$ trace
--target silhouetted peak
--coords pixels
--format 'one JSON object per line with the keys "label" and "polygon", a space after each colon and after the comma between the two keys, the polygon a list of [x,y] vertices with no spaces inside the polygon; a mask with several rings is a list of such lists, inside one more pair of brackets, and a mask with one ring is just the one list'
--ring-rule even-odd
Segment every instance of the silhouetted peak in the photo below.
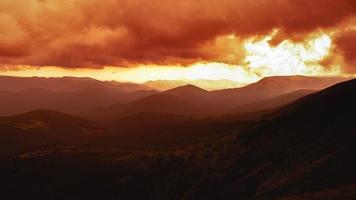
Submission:
{"label": "silhouetted peak", "polygon": [[167,91],[165,93],[173,94],[177,94],[180,93],[178,94],[185,93],[189,94],[198,93],[207,93],[209,92],[201,88],[191,84],[186,84],[188,85],[181,86]]}

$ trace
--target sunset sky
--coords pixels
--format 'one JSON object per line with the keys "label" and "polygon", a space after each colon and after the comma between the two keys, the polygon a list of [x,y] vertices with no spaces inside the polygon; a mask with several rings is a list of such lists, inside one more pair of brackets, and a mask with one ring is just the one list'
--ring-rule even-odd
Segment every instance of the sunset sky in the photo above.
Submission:
{"label": "sunset sky", "polygon": [[254,82],[263,77],[279,75],[309,75],[313,76],[330,75],[352,75],[356,73],[356,0],[350,0],[183,0],[63,0],[0,0],[0,75],[57,77],[62,76],[84,76],[104,80],[130,81],[140,83],[151,80],[187,80],[208,79],[215,80],[224,79],[244,83]]}

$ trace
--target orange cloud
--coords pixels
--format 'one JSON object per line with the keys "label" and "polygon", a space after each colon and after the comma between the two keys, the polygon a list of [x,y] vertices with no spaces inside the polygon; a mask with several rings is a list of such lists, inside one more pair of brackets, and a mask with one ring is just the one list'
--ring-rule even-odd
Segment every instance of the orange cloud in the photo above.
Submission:
{"label": "orange cloud", "polygon": [[[22,65],[45,66],[77,67],[128,66],[140,64],[173,65],[187,65],[199,62],[220,62],[240,64],[245,55],[240,43],[244,39],[260,35],[265,35],[276,29],[280,29],[283,33],[274,41],[275,45],[289,38],[297,39],[316,30],[325,30],[332,29],[353,16],[356,11],[356,0],[276,0],[272,1],[264,0],[190,0],[184,1],[162,0],[72,0],[65,1],[53,0],[0,0],[0,64],[5,65]],[[339,50],[347,60],[349,47],[347,47]],[[228,39],[230,35],[235,35],[237,39]]]}
{"label": "orange cloud", "polygon": [[340,35],[335,38],[336,51],[343,55],[344,61],[343,65],[344,64],[343,68],[345,72],[350,73],[356,73],[356,42],[355,44],[356,38],[356,30],[350,30]]}

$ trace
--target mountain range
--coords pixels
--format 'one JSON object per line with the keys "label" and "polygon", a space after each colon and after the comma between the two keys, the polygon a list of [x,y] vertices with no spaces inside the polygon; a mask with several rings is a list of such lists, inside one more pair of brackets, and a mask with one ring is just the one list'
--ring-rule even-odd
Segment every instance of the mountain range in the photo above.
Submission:
{"label": "mountain range", "polygon": [[[356,164],[354,157],[356,150],[354,143],[356,127],[354,118],[356,95],[356,80],[349,80],[320,91],[310,90],[297,90],[259,104],[262,108],[266,104],[276,105],[280,101],[292,101],[290,96],[299,98],[283,106],[271,110],[257,120],[243,121],[236,116],[224,115],[205,117],[156,113],[139,113],[119,119],[111,124],[100,124],[77,117],[53,111],[41,110],[23,114],[0,118],[1,153],[0,158],[0,174],[4,181],[0,184],[5,194],[17,199],[27,196],[35,196],[39,199],[47,199],[51,196],[55,199],[67,198],[72,199],[94,199],[98,198],[113,199],[252,199],[314,200],[333,199],[351,200],[355,198],[356,178],[355,170]],[[184,96],[201,98],[210,92],[191,86],[185,86],[183,92]],[[182,95],[181,87],[164,94],[175,96]]]}
{"label": "mountain range", "polygon": [[118,103],[127,103],[150,95],[156,93],[156,91],[146,86],[129,83],[122,83],[107,81],[100,81],[89,78],[76,78],[72,77],[54,78],[43,78],[35,77],[27,78],[2,76],[0,79],[0,116],[12,115],[39,109],[55,110],[68,113],[75,114],[98,107],[107,106]]}
{"label": "mountain range", "polygon": [[174,114],[197,115],[205,116],[221,114],[243,113],[254,112],[263,109],[270,109],[277,108],[292,102],[305,95],[310,94],[311,91],[317,91],[348,79],[337,77],[325,77],[321,78],[313,77],[293,76],[291,77],[273,77],[265,78],[260,81],[244,87],[239,88],[210,91],[205,90],[193,85],[186,85],[162,92],[154,94],[126,104],[115,104],[108,107],[93,110],[82,115],[83,116],[93,120],[106,121],[112,121],[116,119],[139,113],[146,112],[166,114]]}

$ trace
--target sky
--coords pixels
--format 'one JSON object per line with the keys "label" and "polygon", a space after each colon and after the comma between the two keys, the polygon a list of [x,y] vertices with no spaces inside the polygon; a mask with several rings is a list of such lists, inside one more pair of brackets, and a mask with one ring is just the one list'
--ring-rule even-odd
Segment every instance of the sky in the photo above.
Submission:
{"label": "sky", "polygon": [[85,76],[103,80],[114,80],[140,83],[151,80],[189,80],[206,79],[215,80],[224,79],[244,83],[253,82],[267,76],[286,75],[308,75],[312,76],[331,75],[352,75],[356,73],[356,0],[197,0],[39,0],[0,0],[0,75],[57,77],[62,76]]}

